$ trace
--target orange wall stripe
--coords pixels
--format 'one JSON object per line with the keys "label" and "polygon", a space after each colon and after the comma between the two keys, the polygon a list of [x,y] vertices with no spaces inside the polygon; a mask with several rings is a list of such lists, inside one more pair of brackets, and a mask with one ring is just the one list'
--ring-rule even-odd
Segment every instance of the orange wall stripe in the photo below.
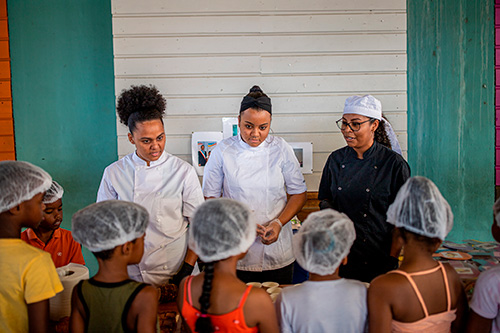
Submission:
{"label": "orange wall stripe", "polygon": [[12,104],[11,79],[9,44],[8,24],[7,11],[7,0],[0,0],[0,160],[15,160],[15,143]]}

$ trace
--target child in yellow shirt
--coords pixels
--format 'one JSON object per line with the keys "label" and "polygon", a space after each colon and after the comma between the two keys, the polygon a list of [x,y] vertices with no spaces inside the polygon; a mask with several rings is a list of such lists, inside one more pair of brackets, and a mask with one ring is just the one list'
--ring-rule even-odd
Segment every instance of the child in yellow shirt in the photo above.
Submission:
{"label": "child in yellow shirt", "polygon": [[27,227],[36,228],[42,220],[44,206],[42,199],[45,191],[50,187],[52,180],[50,175],[40,168],[26,162],[14,161],[1,161],[0,166],[0,271],[2,273],[2,281],[0,285],[0,332],[27,332],[36,328],[39,333],[48,331],[49,315],[49,299],[63,289],[50,255],[46,252],[33,247],[20,240],[21,229]]}

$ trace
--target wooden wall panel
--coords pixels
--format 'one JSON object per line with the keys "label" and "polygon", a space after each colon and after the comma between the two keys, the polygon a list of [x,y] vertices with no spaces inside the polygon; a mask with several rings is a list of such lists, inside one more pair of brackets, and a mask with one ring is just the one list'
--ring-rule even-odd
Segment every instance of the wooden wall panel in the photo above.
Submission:
{"label": "wooden wall panel", "polygon": [[8,24],[7,13],[7,7],[6,0],[0,0],[0,160],[15,160],[15,151],[14,128],[12,108],[11,75],[10,65],[9,44]]}
{"label": "wooden wall panel", "polygon": [[[305,175],[309,191],[316,191],[324,164],[330,152],[346,144],[334,122],[341,117],[345,98],[355,94],[373,94],[382,101],[384,113],[392,123],[406,156],[407,142],[407,109],[406,0],[268,0],[256,2],[243,2],[227,0],[215,0],[208,3],[191,0],[175,1],[151,0],[140,2],[133,0],[112,0],[115,82],[116,95],[131,85],[150,84],[157,86],[167,99],[165,126],[167,134],[166,150],[190,162],[191,150],[190,145],[191,133],[197,131],[222,131],[222,117],[237,117],[241,99],[252,85],[257,84],[272,98],[273,108],[272,132],[290,142],[313,142],[313,175]],[[135,149],[126,139],[127,128],[117,122],[118,152],[120,158]]]}
{"label": "wooden wall panel", "polygon": [[454,241],[469,239],[492,240],[490,229],[493,221],[495,146],[495,39],[494,0],[475,1],[463,0],[408,0],[408,104],[409,158],[412,175],[421,175],[430,178],[438,187],[451,206],[454,216],[454,226],[447,238]]}

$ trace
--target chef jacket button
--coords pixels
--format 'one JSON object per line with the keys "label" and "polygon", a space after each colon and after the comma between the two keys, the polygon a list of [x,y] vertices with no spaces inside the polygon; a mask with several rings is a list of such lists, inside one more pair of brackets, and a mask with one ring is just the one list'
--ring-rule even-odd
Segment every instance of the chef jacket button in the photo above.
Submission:
{"label": "chef jacket button", "polygon": [[375,169],[379,168],[375,165],[374,168]]}
{"label": "chef jacket button", "polygon": [[158,221],[156,222],[160,222],[160,218],[155,219]]}
{"label": "chef jacket button", "polygon": [[345,165],[341,165],[342,168],[345,168]]}
{"label": "chef jacket button", "polygon": [[367,216],[366,212],[364,215],[363,213],[363,217],[367,217]]}
{"label": "chef jacket button", "polygon": [[160,196],[161,194],[161,192],[157,192],[157,195]]}
{"label": "chef jacket button", "polygon": [[342,190],[342,187],[339,186],[338,189],[339,191]]}
{"label": "chef jacket button", "polygon": [[147,272],[143,270],[142,269],[141,274],[145,274]]}
{"label": "chef jacket button", "polygon": [[164,269],[166,270],[167,269],[167,265],[164,265],[163,268]]}
{"label": "chef jacket button", "polygon": [[366,238],[365,239],[364,237],[363,242],[366,242]]}
{"label": "chef jacket button", "polygon": [[370,189],[368,188],[367,187],[366,192],[370,192]]}

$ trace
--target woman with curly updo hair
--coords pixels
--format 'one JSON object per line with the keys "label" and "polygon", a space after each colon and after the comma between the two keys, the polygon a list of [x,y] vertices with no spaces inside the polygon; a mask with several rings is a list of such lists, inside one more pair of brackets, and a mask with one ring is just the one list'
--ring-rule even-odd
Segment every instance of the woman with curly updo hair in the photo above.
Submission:
{"label": "woman with curly updo hair", "polygon": [[194,169],[190,164],[164,151],[166,139],[163,120],[166,106],[165,99],[154,86],[139,85],[122,91],[117,103],[117,112],[121,123],[129,128],[128,139],[135,147],[135,151],[107,167],[104,172],[97,196],[97,202],[112,199],[125,200],[140,204],[146,208],[150,215],[150,221],[146,233],[144,255],[140,263],[129,267],[129,275],[135,280],[152,284],[157,286],[165,283],[172,278],[172,282],[178,284],[184,276],[191,274],[197,258],[195,254],[187,249],[187,226],[194,211],[204,200],[198,178]]}
{"label": "woman with curly updo hair", "polygon": [[350,252],[347,264],[341,267],[340,272],[341,277],[369,282],[375,277],[397,267],[399,253],[401,249],[397,240],[393,241],[391,225],[386,223],[386,212],[389,206],[394,200],[399,189],[411,175],[408,164],[401,155],[401,151],[389,122],[382,115],[381,101],[370,95],[352,96],[346,99],[342,118],[336,122],[348,146],[335,150],[329,157],[323,170],[318,193],[321,209],[331,208],[344,213],[355,223],[356,238]]}

